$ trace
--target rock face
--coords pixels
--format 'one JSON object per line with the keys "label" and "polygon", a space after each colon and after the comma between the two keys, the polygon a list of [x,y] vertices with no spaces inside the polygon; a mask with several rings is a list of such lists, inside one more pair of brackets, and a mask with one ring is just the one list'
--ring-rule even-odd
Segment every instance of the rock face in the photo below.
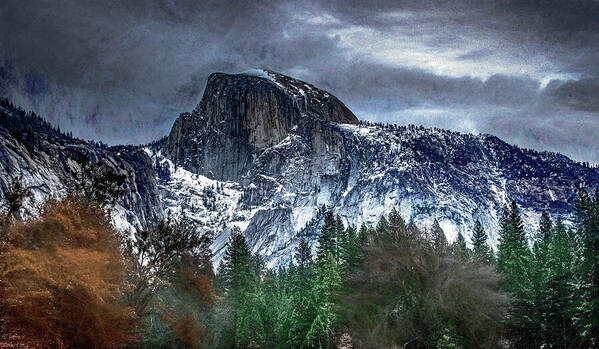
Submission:
{"label": "rock face", "polygon": [[258,74],[231,74],[215,73],[210,76],[201,103],[192,113],[183,114],[177,119],[169,136],[166,155],[190,171],[211,176],[219,180],[239,180],[249,175],[253,168],[255,158],[274,145],[278,144],[292,134],[302,136],[308,141],[307,150],[313,154],[321,153],[326,146],[334,146],[335,139],[330,132],[330,123],[358,123],[358,120],[348,108],[335,97],[308,84],[271,72],[262,71]]}
{"label": "rock face", "polygon": [[[78,163],[85,153],[127,175],[126,195],[119,206],[117,221],[121,226],[141,226],[166,214],[184,215],[195,221],[200,230],[214,234],[215,264],[220,261],[233,226],[243,231],[253,251],[261,253],[270,267],[289,263],[301,235],[314,243],[322,223],[324,204],[340,215],[346,224],[374,224],[395,206],[406,219],[425,226],[437,219],[451,241],[459,231],[469,236],[475,220],[479,219],[494,242],[502,206],[514,199],[520,207],[527,227],[534,229],[543,210],[568,221],[578,185],[594,188],[599,187],[599,169],[587,168],[559,154],[521,149],[490,135],[472,135],[413,126],[387,126],[362,123],[335,97],[306,83],[270,71],[252,71],[240,74],[213,74],[209,79],[203,98],[196,109],[179,117],[168,137],[145,147],[107,147],[73,139],[46,127],[34,127],[34,132],[16,132],[17,127],[0,125],[0,185],[4,188],[9,178],[22,171],[30,185],[39,185],[38,198],[62,191],[79,167]],[[28,120],[5,107],[1,111],[14,117],[6,119],[17,125]]]}
{"label": "rock face", "polygon": [[106,164],[113,172],[127,176],[123,187],[124,195],[115,208],[113,216],[114,222],[122,228],[141,227],[158,219],[162,214],[155,173],[151,160],[143,150],[137,147],[129,146],[109,147],[72,138],[55,130],[39,117],[27,113],[4,102],[0,106],[0,180],[0,200],[4,195],[5,190],[13,177],[22,176],[25,185],[33,187],[34,202],[26,202],[22,215],[29,216],[36,214],[40,203],[51,197],[59,197],[65,194],[67,189],[76,179],[81,170],[81,164],[85,158]]}

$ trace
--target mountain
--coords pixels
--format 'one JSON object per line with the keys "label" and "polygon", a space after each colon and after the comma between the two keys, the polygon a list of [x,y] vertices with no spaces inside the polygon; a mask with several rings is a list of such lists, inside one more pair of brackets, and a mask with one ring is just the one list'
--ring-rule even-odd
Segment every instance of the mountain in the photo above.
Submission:
{"label": "mountain", "polygon": [[[22,167],[28,170],[30,181],[53,181],[40,175],[49,172],[53,175],[68,177],[70,172],[56,169],[71,165],[71,148],[83,149],[110,163],[128,176],[127,199],[121,203],[118,212],[135,226],[146,224],[168,213],[175,215],[184,214],[196,222],[199,228],[214,235],[215,263],[220,260],[232,228],[236,226],[243,231],[254,252],[262,253],[271,267],[289,262],[300,235],[314,242],[322,222],[323,205],[333,209],[348,224],[374,224],[382,214],[396,206],[405,218],[426,225],[437,219],[451,241],[460,230],[468,236],[475,220],[479,218],[494,241],[502,206],[512,199],[518,203],[528,224],[535,227],[542,209],[568,220],[578,185],[599,187],[599,170],[583,166],[560,154],[523,149],[510,145],[491,135],[473,135],[414,126],[379,125],[362,122],[336,97],[307,83],[270,71],[254,70],[238,74],[215,73],[210,76],[200,104],[190,113],[181,114],[167,137],[144,147],[105,147],[60,136],[48,146],[38,146],[33,153],[24,148],[23,142],[2,130],[0,142],[0,161],[11,165],[12,170],[3,169],[0,178],[6,178]],[[19,158],[33,156],[32,165],[24,166]],[[15,151],[9,156],[3,155],[9,145]],[[129,226],[120,219],[119,226]]]}
{"label": "mountain", "polygon": [[[480,219],[494,241],[502,206],[512,199],[522,207],[524,218],[534,227],[542,209],[567,220],[578,184],[593,187],[599,183],[599,171],[585,167],[559,154],[533,151],[512,146],[491,135],[472,135],[413,126],[387,126],[362,123],[335,97],[311,85],[271,71],[252,71],[240,74],[214,74],[209,78],[204,95],[198,107],[191,113],[181,115],[164,143],[147,150],[154,160],[171,173],[169,179],[159,183],[165,209],[175,212],[185,211],[217,236],[214,246],[217,256],[223,251],[231,226],[236,225],[244,232],[254,251],[265,254],[271,266],[288,260],[300,234],[314,238],[318,231],[323,205],[330,207],[343,218],[346,224],[375,223],[383,213],[396,206],[405,218],[429,225],[436,217],[451,240],[460,230],[468,236],[476,218]],[[213,190],[201,200],[196,200],[198,191]]]}
{"label": "mountain", "polygon": [[55,129],[40,117],[13,106],[6,100],[0,100],[0,192],[2,198],[13,178],[21,176],[25,185],[33,188],[33,202],[26,201],[22,215],[29,216],[37,214],[42,203],[49,198],[62,196],[80,176],[84,162],[88,161],[102,163],[114,173],[122,175],[126,178],[123,185],[124,195],[115,208],[113,214],[113,222],[123,228],[139,228],[162,217],[162,213],[155,173],[151,160],[141,148],[132,146],[124,146],[110,147],[97,143],[85,141],[68,136]]}
{"label": "mountain", "polygon": [[165,155],[192,172],[213,177],[219,180],[239,180],[250,177],[255,168],[254,163],[255,159],[293,134],[309,142],[310,157],[326,154],[328,147],[335,147],[340,140],[331,130],[330,123],[346,123],[357,124],[358,120],[349,109],[335,97],[306,83],[278,74],[264,72],[253,76],[246,74],[236,75],[216,73],[209,77],[203,98],[198,106],[191,114],[185,113],[176,120],[169,136]]}

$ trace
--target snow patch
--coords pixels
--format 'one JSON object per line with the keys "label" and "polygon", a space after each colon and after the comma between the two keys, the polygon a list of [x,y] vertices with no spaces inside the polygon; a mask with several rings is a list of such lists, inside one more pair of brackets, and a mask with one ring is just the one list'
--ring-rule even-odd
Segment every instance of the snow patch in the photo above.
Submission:
{"label": "snow patch", "polygon": [[272,81],[273,80],[271,76],[270,76],[268,72],[262,69],[249,69],[242,72],[241,73],[241,74],[258,77],[264,78]]}

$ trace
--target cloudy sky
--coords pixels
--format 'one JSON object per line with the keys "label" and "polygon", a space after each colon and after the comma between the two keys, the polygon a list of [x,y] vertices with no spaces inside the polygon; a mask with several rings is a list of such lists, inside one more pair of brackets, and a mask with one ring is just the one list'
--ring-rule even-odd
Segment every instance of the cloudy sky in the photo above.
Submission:
{"label": "cloudy sky", "polygon": [[357,1],[292,1],[108,0],[101,1],[71,0],[2,0],[0,10],[0,93],[81,137],[98,139],[110,143],[143,143],[167,134],[178,113],[192,109],[201,97],[207,76],[213,71],[238,72],[253,68],[267,68],[306,80],[337,95],[360,119],[405,124],[409,123],[497,135],[508,142],[535,149],[559,151],[575,159],[599,163],[599,1],[535,0]]}

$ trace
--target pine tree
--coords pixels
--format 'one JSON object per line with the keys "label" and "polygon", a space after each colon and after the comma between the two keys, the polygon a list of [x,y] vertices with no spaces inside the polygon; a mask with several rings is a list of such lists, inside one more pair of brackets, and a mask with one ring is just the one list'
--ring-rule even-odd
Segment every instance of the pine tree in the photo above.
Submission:
{"label": "pine tree", "polygon": [[298,269],[303,270],[311,266],[312,262],[312,254],[311,249],[306,239],[303,236],[300,240],[298,247],[295,253],[295,262],[297,263]]}
{"label": "pine tree", "polygon": [[570,232],[568,232],[568,230],[564,224],[562,219],[558,217],[555,223],[552,228],[552,237],[555,239],[564,239],[568,238],[574,240],[574,234]]}
{"label": "pine tree", "polygon": [[541,240],[545,241],[549,240],[553,229],[553,223],[549,215],[546,211],[543,211],[539,222],[539,232],[537,240]]}
{"label": "pine tree", "polygon": [[445,234],[439,223],[436,218],[434,220],[429,233],[430,235],[430,240],[433,246],[438,249],[446,247],[448,244]]}
{"label": "pine tree", "polygon": [[582,249],[582,261],[579,272],[580,281],[583,286],[583,297],[585,301],[582,311],[582,319],[581,324],[586,335],[587,345],[599,345],[599,191],[596,191],[594,197],[591,197],[584,188],[580,188],[575,203],[574,208],[576,235]]}
{"label": "pine tree", "polygon": [[421,233],[420,229],[418,227],[412,218],[411,218],[408,223],[406,227],[406,229],[408,236],[412,237],[416,237],[420,235]]}
{"label": "pine tree", "polygon": [[292,267],[288,269],[282,267],[278,271],[268,270],[263,273],[262,282],[262,289],[264,300],[263,317],[263,333],[261,337],[261,346],[271,348],[280,347],[280,343],[286,343],[288,340],[288,336],[290,325],[291,300]]}
{"label": "pine tree", "polygon": [[321,233],[318,238],[317,258],[326,258],[327,254],[331,254],[335,257],[337,253],[336,234],[337,236],[337,222],[332,211],[327,211],[324,218],[324,224],[322,228]]}
{"label": "pine tree", "polygon": [[335,221],[335,242],[336,246],[335,251],[335,257],[338,264],[342,264],[343,263],[342,259],[345,253],[344,248],[348,248],[349,243],[347,233],[344,226],[341,216],[337,215]]}
{"label": "pine tree", "polygon": [[376,233],[379,234],[386,234],[389,228],[389,224],[385,215],[382,215],[379,220],[375,229]]}
{"label": "pine tree", "polygon": [[513,201],[510,208],[504,210],[501,220],[499,245],[498,246],[498,266],[499,270],[506,272],[510,277],[519,278],[525,277],[527,275],[523,272],[526,268],[526,264],[530,259],[530,254],[521,216],[517,204]]}
{"label": "pine tree", "polygon": [[311,252],[307,243],[302,238],[295,254],[298,267],[292,277],[292,284],[290,288],[291,297],[291,306],[288,312],[289,327],[287,333],[283,335],[286,339],[286,344],[293,348],[301,348],[308,339],[308,333],[316,316],[317,299],[314,294],[314,265],[312,262]]}
{"label": "pine tree", "polygon": [[544,211],[541,216],[539,222],[539,229],[535,235],[533,246],[532,262],[529,266],[529,275],[531,284],[530,297],[531,306],[529,318],[538,324],[536,332],[531,333],[536,340],[540,341],[541,345],[548,343],[548,337],[553,329],[548,326],[548,314],[550,313],[548,300],[551,296],[551,292],[549,282],[551,278],[551,269],[550,264],[552,243],[551,242],[552,228],[553,224],[549,215]]}
{"label": "pine tree", "polygon": [[561,220],[557,219],[556,224],[552,226],[552,229],[547,258],[546,273],[544,280],[546,292],[545,297],[539,301],[543,306],[546,331],[545,340],[549,347],[562,348],[568,348],[578,346],[581,342],[573,320],[576,316],[575,311],[579,306],[579,301],[581,297],[577,294],[575,269],[576,263],[576,243],[572,234],[567,231]]}
{"label": "pine tree", "polygon": [[390,230],[391,229],[397,230],[401,230],[405,229],[405,221],[401,216],[397,209],[393,207],[389,214],[388,222]]}
{"label": "pine tree", "polygon": [[225,294],[232,299],[236,299],[242,293],[256,283],[258,278],[252,254],[248,246],[245,238],[238,228],[234,228],[232,233],[225,253],[219,269],[219,280]]}
{"label": "pine tree", "polygon": [[362,223],[359,230],[356,234],[356,237],[354,243],[355,249],[353,259],[354,263],[353,267],[357,266],[363,262],[365,255],[364,249],[368,241],[370,235],[369,230],[365,223]]}
{"label": "pine tree", "polygon": [[359,245],[362,246],[367,242],[368,238],[368,234],[369,230],[365,223],[362,223],[360,227],[360,229],[358,233],[357,240]]}
{"label": "pine tree", "polygon": [[514,306],[510,315],[510,326],[513,331],[513,336],[517,347],[540,347],[540,341],[537,324],[529,316],[534,309],[531,279],[529,272],[530,265],[532,261],[532,255],[528,245],[519,209],[516,203],[512,202],[509,208],[505,208],[501,219],[500,234],[497,257],[497,269],[504,274],[505,278],[503,289],[511,294],[514,299]]}
{"label": "pine tree", "polygon": [[472,238],[472,250],[475,258],[481,261],[486,262],[492,262],[492,251],[488,243],[488,237],[482,226],[481,222],[477,219],[474,226]]}
{"label": "pine tree", "polygon": [[325,257],[318,258],[321,262],[316,266],[316,277],[313,290],[314,296],[316,300],[315,312],[315,316],[311,324],[304,344],[311,347],[326,348],[334,348],[335,328],[338,320],[335,305],[336,295],[340,288],[342,279],[338,264],[332,254],[328,253]]}
{"label": "pine tree", "polygon": [[305,339],[304,345],[310,347],[329,348],[333,347],[334,332],[337,321],[337,317],[335,307],[336,296],[340,289],[342,280],[341,275],[341,270],[337,255],[338,251],[337,242],[337,236],[339,231],[343,226],[339,219],[335,219],[330,210],[325,216],[325,220],[319,240],[319,248],[317,249],[316,262],[314,266],[314,275],[315,277],[311,292],[314,315]]}
{"label": "pine tree", "polygon": [[464,237],[462,233],[460,232],[459,231],[455,242],[454,243],[453,250],[454,252],[458,257],[465,258],[469,255],[469,251]]}
{"label": "pine tree", "polygon": [[236,347],[262,346],[266,331],[266,323],[269,317],[265,296],[260,284],[261,261],[253,256],[243,235],[238,228],[234,228],[231,235],[218,275],[219,283],[224,293],[224,298],[232,307],[232,332],[229,337]]}
{"label": "pine tree", "polygon": [[339,246],[340,256],[339,260],[340,264],[343,268],[343,273],[348,273],[352,271],[359,262],[359,251],[358,251],[360,247],[357,242],[357,233],[355,227],[349,225],[340,236],[339,239]]}
{"label": "pine tree", "polygon": [[407,233],[405,220],[403,219],[395,207],[394,206],[389,214],[388,222],[389,226],[388,233],[394,236],[391,236],[391,240],[395,241],[399,241],[403,238],[407,238]]}

